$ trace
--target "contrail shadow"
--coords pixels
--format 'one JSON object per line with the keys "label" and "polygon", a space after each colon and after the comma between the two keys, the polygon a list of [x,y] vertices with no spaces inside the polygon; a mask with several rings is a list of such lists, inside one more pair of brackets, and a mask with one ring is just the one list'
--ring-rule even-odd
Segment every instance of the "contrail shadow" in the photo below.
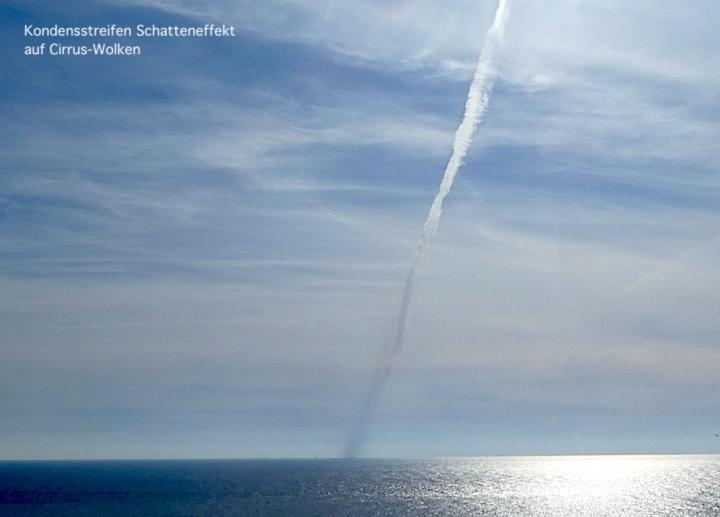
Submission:
{"label": "contrail shadow", "polygon": [[497,47],[501,41],[509,9],[509,0],[499,0],[493,22],[488,32],[468,93],[463,118],[455,133],[452,154],[446,166],[440,186],[431,206],[421,235],[417,243],[411,267],[406,277],[393,341],[391,345],[383,354],[379,365],[374,372],[355,424],[348,436],[344,452],[345,457],[353,457],[361,450],[366,440],[369,427],[373,420],[386,385],[391,374],[396,356],[403,346],[408,316],[415,284],[416,276],[425,252],[438,230],[444,202],[451,189],[458,171],[472,142],[472,138],[488,107],[490,93],[494,85],[495,77],[492,67],[492,60]]}

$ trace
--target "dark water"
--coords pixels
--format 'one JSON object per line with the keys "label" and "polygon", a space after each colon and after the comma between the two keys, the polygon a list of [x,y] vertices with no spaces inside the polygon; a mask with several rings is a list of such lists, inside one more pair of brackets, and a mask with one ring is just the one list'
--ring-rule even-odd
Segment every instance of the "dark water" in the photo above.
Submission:
{"label": "dark water", "polygon": [[720,456],[606,456],[584,457],[473,458],[425,460],[293,460],[30,462],[0,462],[0,515],[385,515],[461,515],[544,516],[582,515],[597,516],[651,516],[720,515]]}

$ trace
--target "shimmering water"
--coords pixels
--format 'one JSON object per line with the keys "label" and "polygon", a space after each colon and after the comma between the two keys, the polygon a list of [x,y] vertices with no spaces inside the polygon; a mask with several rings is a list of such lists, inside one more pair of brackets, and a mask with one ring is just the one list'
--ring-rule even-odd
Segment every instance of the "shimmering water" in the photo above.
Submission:
{"label": "shimmering water", "polygon": [[651,516],[720,515],[720,456],[624,456],[492,458],[463,458],[424,460],[335,460],[44,462],[0,462],[0,515],[413,515],[563,516],[568,515],[608,516]]}

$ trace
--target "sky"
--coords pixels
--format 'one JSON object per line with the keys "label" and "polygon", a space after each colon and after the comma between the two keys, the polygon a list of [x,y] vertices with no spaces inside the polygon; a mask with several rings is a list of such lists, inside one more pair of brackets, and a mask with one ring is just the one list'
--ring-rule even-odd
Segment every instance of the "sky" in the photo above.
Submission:
{"label": "sky", "polygon": [[[325,457],[341,454],[376,363],[392,337],[404,278],[462,115],[468,86],[496,5],[491,0],[345,0],[197,1],[193,0],[5,1],[0,12],[0,458],[58,458]],[[437,237],[424,257],[404,344],[363,451],[367,456],[412,457],[464,455],[719,452],[720,371],[720,182],[718,155],[720,104],[720,4],[710,0],[514,0],[495,62],[497,79],[490,106],[447,202]],[[234,24],[237,38],[143,40],[141,57],[24,57],[23,25]]]}

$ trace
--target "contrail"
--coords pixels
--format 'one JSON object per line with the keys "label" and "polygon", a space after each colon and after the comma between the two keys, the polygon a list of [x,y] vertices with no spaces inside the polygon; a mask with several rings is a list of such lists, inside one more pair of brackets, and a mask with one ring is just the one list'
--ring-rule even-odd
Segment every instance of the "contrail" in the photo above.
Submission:
{"label": "contrail", "polygon": [[383,355],[382,359],[375,372],[362,406],[355,426],[348,437],[345,448],[345,457],[354,457],[364,444],[368,429],[392,369],[395,357],[403,346],[409,310],[412,299],[417,271],[422,261],[426,249],[437,232],[445,199],[451,190],[454,180],[471,144],[476,129],[487,111],[490,93],[494,85],[495,79],[492,62],[496,49],[502,38],[509,8],[509,0],[499,0],[492,25],[489,30],[468,92],[463,118],[455,133],[452,154],[446,166],[440,186],[428,213],[422,233],[416,245],[411,266],[405,280],[394,338],[391,346]]}

